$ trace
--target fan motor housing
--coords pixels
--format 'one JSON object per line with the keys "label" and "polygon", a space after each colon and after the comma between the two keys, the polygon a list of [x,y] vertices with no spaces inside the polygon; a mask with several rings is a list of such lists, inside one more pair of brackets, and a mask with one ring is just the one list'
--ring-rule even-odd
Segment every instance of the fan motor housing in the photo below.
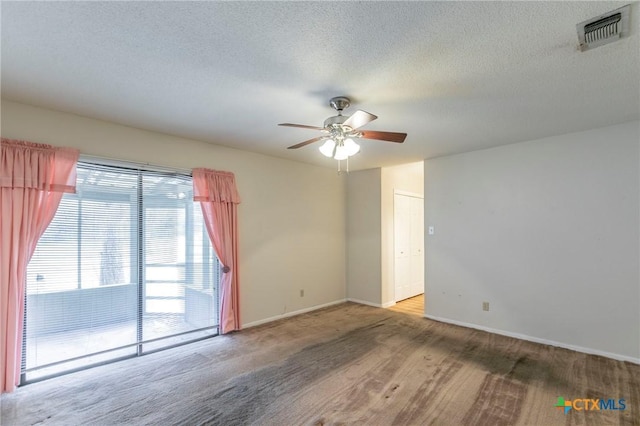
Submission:
{"label": "fan motor housing", "polygon": [[347,116],[338,115],[327,118],[324,122],[324,128],[328,128],[336,126],[341,126],[349,117]]}

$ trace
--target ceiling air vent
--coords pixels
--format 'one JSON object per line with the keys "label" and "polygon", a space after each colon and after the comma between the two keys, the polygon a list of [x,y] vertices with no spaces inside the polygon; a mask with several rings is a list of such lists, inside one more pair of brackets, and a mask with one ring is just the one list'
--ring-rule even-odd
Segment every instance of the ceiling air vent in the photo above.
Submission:
{"label": "ceiling air vent", "polygon": [[613,11],[580,23],[577,25],[578,37],[581,51],[585,51],[597,47],[613,42],[629,34],[629,17],[630,5],[627,5]]}

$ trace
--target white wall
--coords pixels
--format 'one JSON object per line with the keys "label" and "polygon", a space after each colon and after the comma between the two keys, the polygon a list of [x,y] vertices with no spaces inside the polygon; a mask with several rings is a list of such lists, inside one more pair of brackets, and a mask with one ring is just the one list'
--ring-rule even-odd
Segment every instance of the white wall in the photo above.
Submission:
{"label": "white wall", "polygon": [[351,300],[380,307],[381,301],[380,283],[381,279],[380,259],[381,231],[380,225],[381,221],[380,209],[381,201],[381,171],[379,168],[349,173],[347,181],[347,297]]}
{"label": "white wall", "polygon": [[[3,100],[1,113],[3,137],[77,148],[84,154],[185,169],[201,166],[235,173],[242,201],[239,207],[239,235],[241,324],[252,324],[295,311],[342,300],[346,297],[345,240],[345,180],[333,170],[246,152],[163,134],[133,128],[65,113],[38,108]],[[299,289],[305,289],[305,297],[299,297]]]}
{"label": "white wall", "polygon": [[[640,132],[638,121],[609,127],[425,161],[425,226],[435,225],[435,234],[426,239],[426,264],[427,314],[433,317],[577,348],[581,350],[640,362],[640,327],[639,224],[640,220],[639,149]],[[482,312],[482,301],[490,301],[490,312]]]}
{"label": "white wall", "polygon": [[424,162],[418,162],[390,167],[381,168],[381,282],[382,306],[390,306],[395,303],[394,244],[394,191],[401,191],[424,196]]}

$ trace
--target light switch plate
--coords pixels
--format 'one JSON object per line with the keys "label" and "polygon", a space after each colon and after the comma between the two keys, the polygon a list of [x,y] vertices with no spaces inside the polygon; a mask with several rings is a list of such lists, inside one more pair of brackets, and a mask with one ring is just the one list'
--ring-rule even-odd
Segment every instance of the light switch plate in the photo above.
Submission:
{"label": "light switch plate", "polygon": [[428,235],[434,235],[435,232],[434,227],[435,226],[429,226],[428,229]]}

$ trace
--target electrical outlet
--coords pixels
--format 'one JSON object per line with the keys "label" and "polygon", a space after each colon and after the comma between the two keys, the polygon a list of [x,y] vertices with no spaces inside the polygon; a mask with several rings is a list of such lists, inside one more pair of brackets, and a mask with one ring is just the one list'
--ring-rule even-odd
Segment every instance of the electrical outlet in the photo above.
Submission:
{"label": "electrical outlet", "polygon": [[482,307],[484,312],[485,311],[489,311],[489,302],[483,302]]}
{"label": "electrical outlet", "polygon": [[304,289],[300,289],[300,297],[304,297]]}

